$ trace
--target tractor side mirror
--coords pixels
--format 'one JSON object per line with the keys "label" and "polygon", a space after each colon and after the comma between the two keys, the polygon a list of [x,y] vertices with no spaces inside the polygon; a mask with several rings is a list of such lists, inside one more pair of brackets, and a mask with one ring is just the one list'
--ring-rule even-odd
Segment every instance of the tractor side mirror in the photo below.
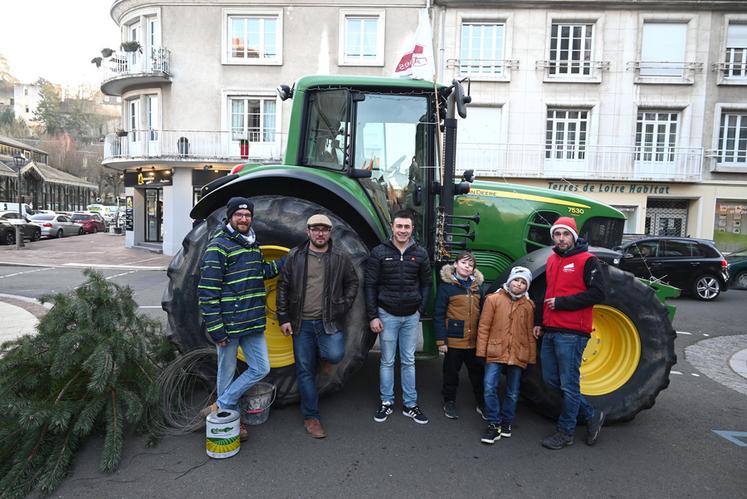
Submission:
{"label": "tractor side mirror", "polygon": [[371,170],[365,169],[361,169],[351,168],[349,171],[348,175],[352,178],[369,178],[373,175],[372,174]]}

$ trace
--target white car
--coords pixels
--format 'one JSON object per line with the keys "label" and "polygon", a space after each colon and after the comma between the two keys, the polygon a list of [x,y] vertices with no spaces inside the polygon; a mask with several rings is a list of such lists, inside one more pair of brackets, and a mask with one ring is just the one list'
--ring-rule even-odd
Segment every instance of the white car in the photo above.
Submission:
{"label": "white car", "polygon": [[84,234],[84,230],[81,226],[73,222],[69,216],[57,214],[39,214],[31,216],[31,223],[38,225],[41,229],[41,235],[45,237],[53,237],[60,238],[68,236]]}

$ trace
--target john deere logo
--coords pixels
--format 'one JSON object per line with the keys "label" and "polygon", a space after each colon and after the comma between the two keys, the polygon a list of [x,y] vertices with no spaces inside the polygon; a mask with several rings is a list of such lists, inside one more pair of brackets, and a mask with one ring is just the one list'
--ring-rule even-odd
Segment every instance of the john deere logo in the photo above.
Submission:
{"label": "john deere logo", "polygon": [[211,429],[211,433],[214,434],[228,433],[234,429],[233,427],[227,427],[229,428],[217,429],[215,428]]}

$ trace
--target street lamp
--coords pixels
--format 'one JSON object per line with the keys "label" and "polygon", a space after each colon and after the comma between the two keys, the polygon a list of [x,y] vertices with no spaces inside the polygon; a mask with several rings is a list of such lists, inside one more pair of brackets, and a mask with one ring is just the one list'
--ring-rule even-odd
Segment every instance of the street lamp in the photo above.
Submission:
{"label": "street lamp", "polygon": [[[23,218],[22,201],[22,192],[21,188],[22,176],[21,169],[26,165],[27,161],[25,157],[19,152],[13,156],[14,163],[17,169],[18,180],[17,181],[17,196],[19,217]],[[22,229],[22,225],[20,223],[16,225],[16,248],[22,248],[24,245],[24,241]]]}

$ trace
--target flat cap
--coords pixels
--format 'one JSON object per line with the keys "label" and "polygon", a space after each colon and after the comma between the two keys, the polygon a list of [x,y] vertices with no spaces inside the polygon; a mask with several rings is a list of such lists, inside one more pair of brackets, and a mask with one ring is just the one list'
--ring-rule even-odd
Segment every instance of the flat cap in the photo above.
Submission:
{"label": "flat cap", "polygon": [[322,225],[329,226],[327,227],[332,227],[332,224],[330,220],[326,215],[322,214],[315,214],[310,217],[307,221],[307,226]]}

